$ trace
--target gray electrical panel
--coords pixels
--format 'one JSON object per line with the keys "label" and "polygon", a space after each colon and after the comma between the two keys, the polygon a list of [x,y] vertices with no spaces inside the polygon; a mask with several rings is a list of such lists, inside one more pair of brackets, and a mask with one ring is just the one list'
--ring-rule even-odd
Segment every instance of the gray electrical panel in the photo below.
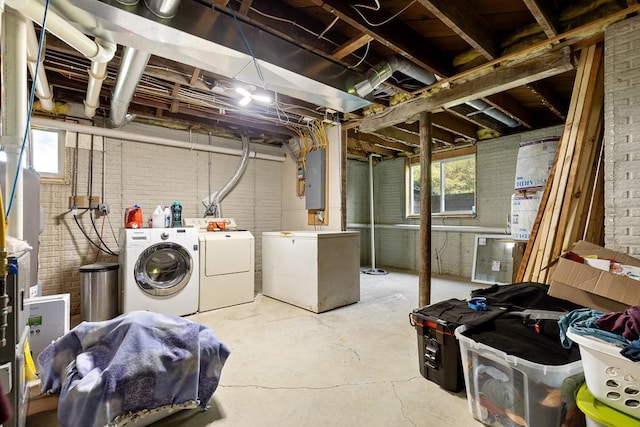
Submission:
{"label": "gray electrical panel", "polygon": [[305,195],[306,195],[305,208],[309,209],[325,210],[326,172],[326,150],[316,150],[309,152],[306,156]]}

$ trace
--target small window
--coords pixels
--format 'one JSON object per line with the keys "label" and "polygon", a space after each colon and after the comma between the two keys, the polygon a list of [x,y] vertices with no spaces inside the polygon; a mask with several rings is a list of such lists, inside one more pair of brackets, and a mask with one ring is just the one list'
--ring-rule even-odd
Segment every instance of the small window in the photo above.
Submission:
{"label": "small window", "polygon": [[34,128],[31,132],[31,138],[33,158],[33,168],[44,178],[64,178],[65,172],[65,165],[64,136],[62,131],[45,129],[38,129]]}
{"label": "small window", "polygon": [[[476,166],[475,153],[451,157],[439,156],[434,155],[434,159],[431,164],[431,215],[475,215]],[[409,163],[408,178],[407,216],[420,216],[420,190],[421,170],[419,158],[412,158]]]}

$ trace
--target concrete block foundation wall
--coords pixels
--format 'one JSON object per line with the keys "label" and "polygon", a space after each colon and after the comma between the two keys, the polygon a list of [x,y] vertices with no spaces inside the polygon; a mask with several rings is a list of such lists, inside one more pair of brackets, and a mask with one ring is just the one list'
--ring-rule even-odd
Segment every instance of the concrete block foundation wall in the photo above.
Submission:
{"label": "concrete block foundation wall", "polygon": [[605,31],[605,213],[605,247],[625,253],[635,257],[640,257],[640,17],[636,16],[612,25]]}
{"label": "concrete block foundation wall", "polygon": [[[438,227],[459,227],[470,226],[506,230],[514,184],[517,154],[520,143],[545,137],[561,135],[562,125],[503,137],[477,143],[476,167],[477,171],[476,217],[433,217],[431,262],[433,274],[450,275],[471,278],[475,233],[455,231],[438,231]],[[419,219],[405,217],[405,159],[394,159],[380,162],[374,166],[374,184],[376,265],[418,271],[420,262]],[[369,239],[368,180],[368,164],[351,159],[348,164],[348,228],[361,231],[362,238],[361,250]],[[369,248],[361,253],[362,262],[370,262]]]}
{"label": "concrete block foundation wall", "polygon": [[[221,188],[235,172],[240,162],[240,157],[236,156],[161,146],[108,138],[104,140],[105,151],[102,151],[102,138],[96,137],[93,158],[93,194],[109,205],[111,212],[107,217],[94,217],[95,224],[109,248],[117,252],[125,208],[137,204],[142,207],[145,220],[149,218],[157,205],[170,205],[174,200],[181,201],[183,217],[203,217],[205,209],[201,202],[208,194]],[[71,293],[71,313],[80,313],[80,266],[96,262],[117,262],[117,258],[101,253],[85,238],[73,219],[68,200],[72,193],[71,181],[75,150],[75,135],[68,134],[67,154],[69,167],[67,183],[41,183],[41,203],[45,211],[45,228],[40,237],[39,278],[44,294]],[[251,158],[242,178],[221,204],[224,216],[235,218],[239,227],[250,230],[256,239],[256,291],[261,292],[261,241],[262,231],[281,230],[282,162]],[[78,149],[77,195],[86,195],[88,191],[90,151],[85,143]],[[127,132],[137,132],[184,142],[190,140],[188,132],[133,124],[126,127]],[[90,220],[88,211],[79,210],[78,220],[91,238],[97,241],[96,234]],[[228,147],[241,149],[241,141],[217,140],[212,144],[225,143]],[[193,134],[190,141],[207,144],[208,136]],[[209,163],[211,159],[211,186],[209,186]],[[106,157],[106,167],[103,176],[103,153]],[[104,175],[105,181],[105,195],[101,194]]]}

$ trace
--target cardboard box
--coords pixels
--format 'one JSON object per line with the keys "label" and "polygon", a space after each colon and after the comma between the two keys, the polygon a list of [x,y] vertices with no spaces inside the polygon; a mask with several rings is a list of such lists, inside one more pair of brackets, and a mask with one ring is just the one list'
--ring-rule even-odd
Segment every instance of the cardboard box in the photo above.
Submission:
{"label": "cardboard box", "polygon": [[[589,265],[570,260],[563,256],[559,260],[552,275],[548,294],[553,296],[585,306],[607,312],[620,312],[634,305],[640,305],[640,281],[628,277],[615,274],[595,268]],[[602,259],[614,259],[623,264],[635,266],[640,266],[640,260],[625,254],[607,249],[589,242],[579,241],[574,246],[571,252],[581,256],[595,255]]]}

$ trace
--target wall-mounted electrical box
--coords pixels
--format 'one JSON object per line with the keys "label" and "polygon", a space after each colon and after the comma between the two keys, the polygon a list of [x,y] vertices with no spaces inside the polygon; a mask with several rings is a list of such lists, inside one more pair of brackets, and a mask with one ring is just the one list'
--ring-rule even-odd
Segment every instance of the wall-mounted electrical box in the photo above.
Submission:
{"label": "wall-mounted electrical box", "polygon": [[320,210],[325,209],[326,181],[326,150],[315,150],[307,153],[305,160],[306,165],[305,188],[305,207],[307,210],[316,209]]}

